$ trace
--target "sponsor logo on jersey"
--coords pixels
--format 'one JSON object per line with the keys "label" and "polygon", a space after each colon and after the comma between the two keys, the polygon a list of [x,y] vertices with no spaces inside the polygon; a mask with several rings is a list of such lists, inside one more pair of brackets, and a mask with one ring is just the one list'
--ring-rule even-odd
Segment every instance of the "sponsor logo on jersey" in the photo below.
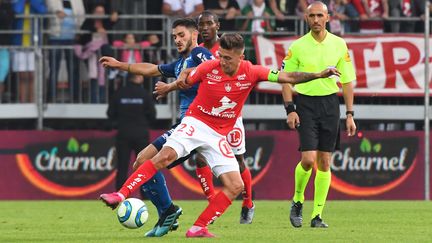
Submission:
{"label": "sponsor logo on jersey", "polygon": [[215,81],[219,81],[223,78],[221,76],[209,73],[207,73],[206,76],[208,79],[211,79]]}
{"label": "sponsor logo on jersey", "polygon": [[246,83],[236,82],[235,85],[237,87],[241,90],[250,88],[252,84],[253,83],[248,82]]}
{"label": "sponsor logo on jersey", "polygon": [[239,81],[245,80],[246,78],[246,74],[240,74],[242,75],[238,75],[237,78]]}
{"label": "sponsor logo on jersey", "polygon": [[44,143],[27,146],[22,153],[16,154],[18,165],[21,171],[28,180],[34,185],[40,189],[54,195],[69,197],[73,197],[87,194],[101,189],[113,180],[115,176],[115,149],[109,139],[95,139],[78,141],[78,139],[72,137],[65,141],[58,141],[51,143]]}
{"label": "sponsor logo on jersey", "polygon": [[332,182],[332,187],[339,191],[350,195],[359,196],[371,196],[384,193],[396,187],[404,181],[411,173],[415,167],[417,159],[418,146],[419,142],[417,137],[398,137],[398,139],[369,139],[365,137],[341,144],[342,150],[334,152],[331,158]]}
{"label": "sponsor logo on jersey", "polygon": [[230,84],[228,83],[227,83],[224,85],[226,92],[230,92],[232,88]]}
{"label": "sponsor logo on jersey", "polygon": [[212,72],[212,73],[216,75],[220,72],[216,69],[213,69]]}

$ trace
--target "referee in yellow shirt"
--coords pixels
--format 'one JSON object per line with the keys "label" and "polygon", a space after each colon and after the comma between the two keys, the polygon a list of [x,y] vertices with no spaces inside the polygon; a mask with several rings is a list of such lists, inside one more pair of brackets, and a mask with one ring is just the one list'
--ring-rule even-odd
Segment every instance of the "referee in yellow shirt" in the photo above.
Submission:
{"label": "referee in yellow shirt", "polygon": [[292,43],[282,65],[283,70],[289,72],[297,71],[304,72],[316,72],[329,67],[336,67],[341,73],[339,80],[335,77],[318,79],[305,83],[295,85],[295,89],[298,94],[296,98],[296,105],[293,101],[292,90],[289,84],[283,86],[283,97],[287,114],[287,123],[291,129],[297,128],[300,140],[301,160],[295,168],[295,190],[290,215],[291,224],[295,227],[302,227],[302,207],[304,200],[304,192],[310,177],[315,161],[317,161],[317,168],[315,180],[314,205],[311,222],[311,227],[325,228],[329,227],[322,219],[322,212],[331,182],[330,161],[332,152],[339,147],[340,116],[337,81],[342,84],[342,90],[346,108],[346,125],[348,136],[354,136],[357,127],[354,122],[353,99],[353,89],[352,82],[357,78],[351,61],[345,41],[341,38],[334,35],[326,30],[326,24],[329,20],[329,16],[327,6],[319,0],[309,5],[305,14],[305,19],[312,31]]}

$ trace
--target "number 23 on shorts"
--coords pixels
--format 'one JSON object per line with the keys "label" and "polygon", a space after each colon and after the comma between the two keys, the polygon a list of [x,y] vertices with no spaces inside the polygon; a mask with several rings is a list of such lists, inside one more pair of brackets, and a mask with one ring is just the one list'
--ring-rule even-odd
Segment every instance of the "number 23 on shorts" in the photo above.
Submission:
{"label": "number 23 on shorts", "polygon": [[189,136],[193,136],[194,132],[195,132],[195,128],[192,126],[188,126],[187,124],[181,123],[179,126],[178,132],[180,132],[184,133]]}

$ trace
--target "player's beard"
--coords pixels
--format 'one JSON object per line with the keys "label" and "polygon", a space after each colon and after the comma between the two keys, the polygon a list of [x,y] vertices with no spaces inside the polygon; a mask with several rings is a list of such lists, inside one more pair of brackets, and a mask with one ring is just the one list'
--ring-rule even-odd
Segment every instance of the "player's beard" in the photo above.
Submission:
{"label": "player's beard", "polygon": [[192,39],[189,39],[187,42],[183,51],[179,52],[181,55],[184,55],[188,53],[190,48],[192,45]]}

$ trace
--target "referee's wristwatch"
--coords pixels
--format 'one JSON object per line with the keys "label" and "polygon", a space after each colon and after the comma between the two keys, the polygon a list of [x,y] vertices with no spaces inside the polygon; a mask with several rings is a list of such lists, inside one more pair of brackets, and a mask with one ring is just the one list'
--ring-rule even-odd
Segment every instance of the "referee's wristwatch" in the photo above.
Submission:
{"label": "referee's wristwatch", "polygon": [[346,115],[348,118],[348,115],[352,115],[350,116],[354,117],[354,111],[346,111]]}

